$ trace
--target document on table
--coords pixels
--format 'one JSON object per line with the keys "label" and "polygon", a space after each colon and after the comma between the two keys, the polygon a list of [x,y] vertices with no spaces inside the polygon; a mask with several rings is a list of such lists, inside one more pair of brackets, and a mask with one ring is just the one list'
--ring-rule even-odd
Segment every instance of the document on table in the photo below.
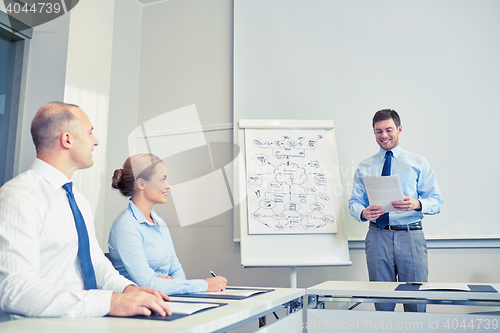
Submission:
{"label": "document on table", "polygon": [[220,306],[220,304],[209,303],[187,302],[167,302],[173,314],[183,314],[190,315],[201,310]]}
{"label": "document on table", "polygon": [[423,283],[410,282],[406,283],[402,283],[397,286],[396,291],[437,291],[441,292],[443,291],[447,291],[454,292],[452,291],[467,292],[492,293],[498,293],[498,291],[490,285],[475,285],[463,283]]}
{"label": "document on table", "polygon": [[404,196],[398,175],[384,176],[374,176],[364,175],[363,178],[369,201],[370,206],[380,206],[387,212],[394,211],[397,210],[393,207],[392,202],[404,200]]}
{"label": "document on table", "polygon": [[212,292],[207,292],[191,293],[171,295],[177,297],[186,297],[205,298],[228,299],[243,299],[260,294],[269,292],[274,291],[274,289],[260,288],[251,288],[231,287],[227,287],[224,291]]}
{"label": "document on table", "polygon": [[419,291],[430,290],[428,291],[436,290],[440,290],[461,291],[471,291],[469,286],[467,284],[463,283],[424,283],[420,286]]}
{"label": "document on table", "polygon": [[248,297],[258,293],[262,293],[263,291],[264,290],[259,290],[239,289],[225,289],[224,291],[212,292],[203,292],[204,295],[222,295],[239,296]]}
{"label": "document on table", "polygon": [[227,303],[217,303],[181,301],[174,300],[167,303],[172,311],[171,315],[162,316],[154,311],[150,316],[138,315],[125,318],[131,318],[151,320],[164,321],[171,321],[192,315],[203,311],[222,306],[227,305]]}

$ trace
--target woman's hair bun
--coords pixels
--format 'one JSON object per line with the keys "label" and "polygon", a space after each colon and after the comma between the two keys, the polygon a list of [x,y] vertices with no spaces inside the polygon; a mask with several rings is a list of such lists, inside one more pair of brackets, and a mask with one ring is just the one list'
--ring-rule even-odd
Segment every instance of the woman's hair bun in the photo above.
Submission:
{"label": "woman's hair bun", "polygon": [[120,188],[119,186],[122,180],[123,173],[123,169],[116,169],[114,172],[112,179],[112,188],[118,189]]}

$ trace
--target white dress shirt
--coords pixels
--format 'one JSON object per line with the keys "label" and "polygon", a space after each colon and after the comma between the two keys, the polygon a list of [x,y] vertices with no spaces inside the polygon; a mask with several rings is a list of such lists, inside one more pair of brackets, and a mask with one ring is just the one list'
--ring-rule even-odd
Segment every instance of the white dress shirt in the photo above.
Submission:
{"label": "white dress shirt", "polygon": [[121,293],[126,286],[133,283],[119,274],[102,252],[96,239],[92,213],[89,203],[79,191],[73,188],[75,198],[87,226],[89,238],[91,257],[96,277],[98,290],[84,290],[84,283],[78,251],[78,237],[74,219],[63,185],[70,181],[62,172],[41,160],[36,158],[31,168],[5,184],[0,190],[0,310],[6,313],[27,316],[54,317],[77,317],[102,316],[109,313],[112,293]]}

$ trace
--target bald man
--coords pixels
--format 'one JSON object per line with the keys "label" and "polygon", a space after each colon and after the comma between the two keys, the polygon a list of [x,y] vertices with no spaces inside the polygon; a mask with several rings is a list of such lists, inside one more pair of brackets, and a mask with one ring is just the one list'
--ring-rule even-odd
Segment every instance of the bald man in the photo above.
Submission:
{"label": "bald man", "polygon": [[[7,320],[16,315],[35,317],[83,317],[111,315],[116,316],[149,315],[153,311],[163,315],[172,313],[164,300],[169,300],[167,296],[153,289],[137,286],[117,272],[99,247],[95,234],[93,219],[89,203],[71,184],[71,177],[76,170],[88,168],[93,165],[92,151],[99,143],[93,133],[93,127],[86,114],[76,105],[52,102],[39,109],[32,122],[31,132],[37,155],[30,169],[5,184],[0,189],[0,320]],[[86,250],[79,248],[80,244],[86,244]],[[76,209],[80,212],[80,221],[76,216]]]}

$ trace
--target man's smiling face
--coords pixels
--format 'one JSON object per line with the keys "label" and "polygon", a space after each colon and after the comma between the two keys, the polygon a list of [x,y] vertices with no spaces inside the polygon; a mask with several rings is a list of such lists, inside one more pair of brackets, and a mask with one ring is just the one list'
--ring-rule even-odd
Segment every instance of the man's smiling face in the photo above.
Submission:
{"label": "man's smiling face", "polygon": [[399,135],[402,130],[402,126],[396,127],[394,120],[392,119],[383,120],[375,123],[374,128],[374,133],[376,137],[376,140],[380,147],[385,150],[391,150],[399,145]]}

